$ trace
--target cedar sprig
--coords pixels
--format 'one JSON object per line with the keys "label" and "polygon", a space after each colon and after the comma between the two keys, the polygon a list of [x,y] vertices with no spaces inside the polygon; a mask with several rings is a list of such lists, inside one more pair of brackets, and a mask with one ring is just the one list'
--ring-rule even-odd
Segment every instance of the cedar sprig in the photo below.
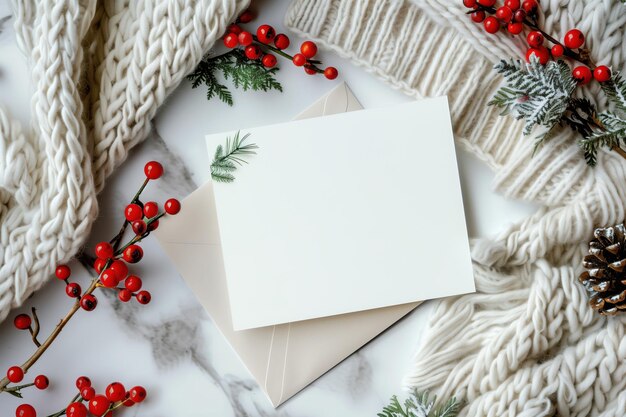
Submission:
{"label": "cedar sprig", "polygon": [[409,398],[406,399],[402,405],[395,394],[390,400],[390,404],[384,407],[381,413],[376,414],[379,417],[456,417],[460,409],[460,404],[454,397],[443,403],[437,404],[437,400],[436,396],[429,398],[429,391],[421,392],[415,389],[411,393]]}
{"label": "cedar sprig", "polygon": [[186,77],[192,82],[192,88],[196,88],[203,84],[207,86],[207,100],[217,97],[223,102],[231,106],[233,105],[232,92],[218,78],[219,72],[225,80],[231,80],[235,88],[239,88],[244,90],[263,91],[277,90],[283,92],[282,87],[275,77],[278,68],[267,68],[258,60],[252,60],[247,58],[241,49],[234,49],[221,55],[215,56],[206,55],[192,73]]}
{"label": "cedar sprig", "polygon": [[597,162],[597,153],[600,148],[605,147],[616,151],[626,158],[626,154],[620,146],[626,141],[626,82],[618,72],[614,72],[611,80],[601,85],[609,101],[615,108],[615,112],[608,111],[598,112],[594,104],[587,99],[572,97],[577,84],[568,66],[564,61],[551,61],[543,66],[535,56],[531,56],[531,62],[526,64],[519,61],[502,61],[494,67],[505,78],[505,85],[498,90],[489,104],[501,108],[503,115],[510,114],[517,119],[525,119],[524,135],[529,135],[537,126],[543,130],[537,135],[536,148],[548,139],[562,126],[568,126],[581,135],[578,143],[588,164],[594,166]]}
{"label": "cedar sprig", "polygon": [[213,161],[211,164],[211,175],[214,181],[228,183],[233,182],[235,178],[233,172],[240,166],[248,162],[243,158],[248,155],[256,154],[257,145],[253,143],[243,144],[250,135],[246,134],[241,138],[239,130],[233,138],[227,137],[225,146],[218,145],[215,152]]}

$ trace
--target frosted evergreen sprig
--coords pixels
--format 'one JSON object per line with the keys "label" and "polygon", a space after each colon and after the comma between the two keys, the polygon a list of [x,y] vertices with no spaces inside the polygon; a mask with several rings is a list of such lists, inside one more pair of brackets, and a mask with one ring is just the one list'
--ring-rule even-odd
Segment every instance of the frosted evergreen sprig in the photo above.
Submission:
{"label": "frosted evergreen sprig", "polygon": [[240,138],[240,133],[238,130],[233,139],[227,137],[225,146],[218,145],[215,152],[213,161],[211,164],[211,175],[214,181],[228,183],[233,182],[235,178],[233,173],[238,167],[248,162],[243,158],[249,155],[256,154],[257,145],[253,143],[249,144],[243,144],[250,135],[249,133]]}
{"label": "frosted evergreen sprig", "polygon": [[610,81],[602,83],[602,88],[615,111],[598,112],[596,108],[589,100],[573,97],[577,82],[573,77],[568,65],[562,61],[551,61],[543,66],[536,57],[532,56],[530,64],[517,61],[502,61],[494,68],[505,77],[505,85],[498,90],[489,104],[502,108],[502,115],[510,114],[517,119],[525,120],[524,134],[528,135],[537,127],[542,129],[537,135],[536,147],[553,135],[560,126],[568,126],[582,136],[578,143],[588,164],[594,166],[597,161],[597,152],[602,146],[615,151],[626,158],[626,152],[620,147],[626,140],[626,81],[619,73],[614,72]]}
{"label": "frosted evergreen sprig", "polygon": [[392,396],[389,404],[383,408],[382,412],[377,414],[378,417],[456,417],[460,409],[460,404],[454,397],[443,403],[438,404],[436,396],[429,398],[428,391],[421,392],[415,389],[411,393],[409,398],[405,399],[404,403],[400,403],[396,395]]}

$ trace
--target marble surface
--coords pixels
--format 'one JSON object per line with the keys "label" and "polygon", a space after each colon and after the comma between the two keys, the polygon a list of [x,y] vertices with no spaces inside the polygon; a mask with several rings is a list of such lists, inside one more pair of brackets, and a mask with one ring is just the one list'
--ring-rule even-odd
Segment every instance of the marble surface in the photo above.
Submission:
{"label": "marble surface", "polygon": [[[116,379],[130,386],[140,384],[147,387],[150,396],[145,403],[118,414],[130,416],[312,416],[374,416],[394,393],[402,393],[402,379],[418,346],[432,303],[426,303],[330,371],[276,410],[269,403],[155,241],[149,238],[144,245],[145,259],[134,268],[153,295],[153,302],[146,307],[133,303],[122,304],[111,295],[99,295],[99,305],[93,313],[78,313],[28,376],[45,373],[53,382],[47,391],[27,390],[26,400],[36,406],[43,417],[59,409],[75,394],[74,381],[78,375],[89,375],[99,390]],[[203,138],[205,134],[290,120],[296,114],[336,84],[319,77],[311,77],[285,62],[281,62],[280,80],[285,93],[234,93],[235,106],[231,108],[216,100],[207,102],[203,88],[194,90],[186,80],[172,95],[157,116],[151,136],[133,151],[128,159],[110,179],[100,198],[100,214],[89,239],[88,246],[115,233],[123,218],[123,208],[141,182],[143,164],[150,159],[160,160],[167,169],[164,178],[147,189],[146,196],[161,202],[171,196],[182,198],[208,178],[208,157],[205,152]],[[458,154],[470,236],[485,236],[501,230],[510,222],[522,218],[534,210],[532,206],[503,199],[489,190],[492,175],[486,167],[469,155],[459,150]],[[0,101],[28,125],[30,88],[25,63],[15,44],[11,18],[2,20],[12,13],[5,0],[0,0]],[[370,74],[325,50],[320,56],[325,62],[336,66],[366,108],[389,105],[414,99],[395,91]],[[46,335],[72,305],[60,283],[52,281],[16,312],[37,306],[42,324],[42,334]],[[14,330],[10,319],[0,325],[0,368],[21,363],[33,350],[28,334]],[[256,5],[263,11],[256,23],[266,22],[281,28],[287,1],[258,1]],[[10,416],[20,401],[8,395],[0,395],[2,415]],[[83,284],[89,279],[89,272],[74,262],[74,278]]]}

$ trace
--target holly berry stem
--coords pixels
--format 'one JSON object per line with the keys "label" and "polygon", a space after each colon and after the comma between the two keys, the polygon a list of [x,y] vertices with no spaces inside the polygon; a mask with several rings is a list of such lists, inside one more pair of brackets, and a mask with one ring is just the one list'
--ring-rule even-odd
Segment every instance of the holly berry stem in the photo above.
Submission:
{"label": "holly berry stem", "polygon": [[[67,405],[66,407],[62,409],[55,413],[48,416],[46,417],[59,417],[66,414]],[[82,399],[80,394],[79,392],[68,404],[68,405],[74,402],[78,401],[82,402]]]}
{"label": "holly berry stem", "polygon": [[[279,55],[293,62],[293,56],[269,44],[265,44],[259,41],[258,37],[255,35],[251,35],[255,43],[262,48],[266,48]],[[321,62],[320,61],[314,60],[307,60],[307,67],[312,69],[318,73],[324,73],[324,71],[315,65]]]}
{"label": "holly berry stem", "polygon": [[38,347],[42,346],[41,345],[37,338],[40,329],[40,325],[38,317],[36,313],[36,308],[32,307],[31,311],[32,313],[33,321],[34,325],[31,327],[29,327],[29,332],[30,332],[33,343]]}
{"label": "holly berry stem", "polygon": [[[118,249],[124,234],[127,228],[130,223],[126,220],[125,220],[119,232],[110,242],[113,247],[113,250],[116,251]],[[131,204],[137,203],[141,194],[144,190],[148,183],[150,179],[146,177],[143,183],[138,190],[131,201]]]}
{"label": "holly berry stem", "polygon": [[15,386],[8,387],[8,385],[5,390],[7,392],[18,392],[22,389],[30,387],[35,385],[34,381],[30,383],[27,383]]}

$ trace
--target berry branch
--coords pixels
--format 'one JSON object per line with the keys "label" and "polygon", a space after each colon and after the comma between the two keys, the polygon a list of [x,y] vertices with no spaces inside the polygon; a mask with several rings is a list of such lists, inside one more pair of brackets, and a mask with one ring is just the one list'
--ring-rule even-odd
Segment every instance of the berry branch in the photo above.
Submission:
{"label": "berry branch", "polygon": [[338,70],[333,67],[320,68],[321,61],[313,59],[317,53],[317,45],[311,41],[305,41],[300,46],[300,52],[292,55],[284,51],[290,46],[290,38],[285,34],[277,34],[272,26],[265,24],[259,26],[254,34],[244,29],[241,25],[251,22],[254,18],[254,14],[248,10],[240,15],[235,23],[229,25],[223,39],[224,46],[232,50],[224,54],[212,57],[208,56],[203,59],[195,70],[187,78],[192,81],[192,89],[204,84],[207,86],[207,98],[210,99],[216,96],[229,105],[233,104],[232,95],[226,86],[219,81],[214,73],[221,71],[225,79],[232,78],[236,88],[242,85],[243,90],[268,91],[272,89],[282,91],[281,85],[275,80],[274,75],[277,70],[277,55],[290,61],[296,66],[303,67],[305,72],[310,75],[323,74],[329,81],[338,77]]}
{"label": "berry branch", "polygon": [[[528,135],[537,126],[542,126],[545,130],[538,135],[536,145],[540,145],[554,134],[558,127],[566,125],[582,136],[578,143],[588,164],[595,165],[599,148],[604,146],[626,159],[626,153],[620,145],[626,140],[626,116],[621,116],[610,111],[599,112],[589,99],[574,98],[575,88],[589,83],[594,79],[601,84],[602,89],[612,105],[626,113],[626,82],[618,72],[614,72],[606,65],[597,66],[585,45],[585,36],[579,29],[572,29],[567,32],[562,43],[542,29],[538,23],[540,10],[538,0],[505,0],[502,6],[496,7],[497,0],[463,0],[463,4],[470,9],[469,14],[474,22],[483,24],[485,30],[492,35],[504,30],[513,35],[520,35],[526,28],[529,47],[526,54],[527,65],[502,60],[495,68],[506,79],[506,85],[499,90],[489,104],[503,108],[503,114],[509,114],[518,119],[526,119],[524,134]],[[562,57],[570,58],[582,64],[571,69]],[[550,49],[543,45],[547,41],[552,44]]]}
{"label": "berry branch", "polygon": [[[140,197],[148,182],[160,178],[163,173],[163,167],[156,160],[145,164],[144,171],[146,178],[129,205],[125,209],[125,220],[120,232],[109,242],[104,241],[97,244],[95,248],[96,258],[92,265],[98,275],[92,279],[87,289],[83,293],[79,284],[69,281],[71,274],[70,266],[60,264],[55,271],[55,276],[66,284],[66,294],[76,300],[70,309],[41,344],[38,339],[40,326],[35,307],[31,309],[32,317],[26,314],[20,314],[14,318],[14,326],[20,330],[28,330],[37,349],[21,366],[10,366],[5,377],[0,380],[0,393],[6,393],[22,398],[21,390],[33,386],[39,389],[46,389],[50,383],[45,375],[38,375],[33,382],[20,385],[9,385],[21,383],[25,375],[55,341],[67,324],[79,310],[92,311],[97,307],[97,299],[93,293],[98,288],[117,290],[119,300],[127,302],[134,297],[141,304],[148,304],[151,300],[151,294],[147,291],[140,291],[143,283],[139,277],[129,274],[128,264],[138,263],[143,258],[143,250],[138,244],[158,227],[159,219],[166,214],[175,216],[181,209],[180,203],[175,199],[168,199],[164,205],[164,212],[160,212],[156,202],[141,203]],[[81,391],[67,407],[52,416],[56,417],[65,414],[69,417],[86,417],[87,409],[82,400],[89,401],[89,412],[98,417],[109,414],[122,405],[129,406],[144,399],[147,392],[141,387],[136,387],[127,392],[121,384],[116,382],[109,385],[105,395],[96,395],[88,378],[80,377],[77,381],[77,388]],[[36,417],[36,410],[30,404],[21,404],[16,411],[16,417]],[[129,223],[135,235],[124,245],[119,247]],[[83,263],[86,255],[81,255]],[[118,286],[123,280],[124,286]]]}

